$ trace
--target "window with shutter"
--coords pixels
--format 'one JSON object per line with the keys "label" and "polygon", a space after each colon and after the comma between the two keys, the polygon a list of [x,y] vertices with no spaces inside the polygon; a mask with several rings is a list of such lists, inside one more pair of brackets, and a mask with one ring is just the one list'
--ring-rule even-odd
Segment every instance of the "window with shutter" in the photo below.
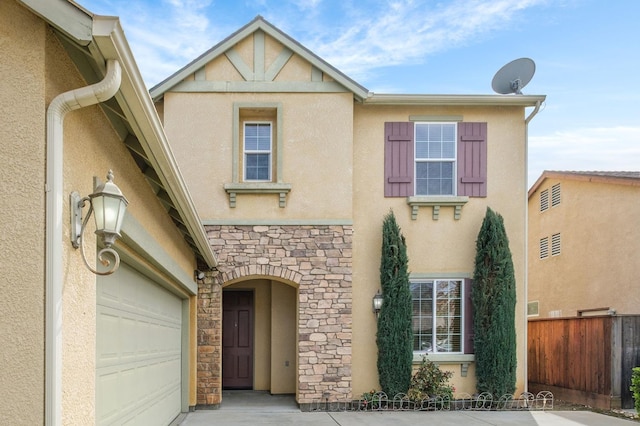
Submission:
{"label": "window with shutter", "polygon": [[386,197],[427,196],[452,196],[487,197],[487,123],[459,122],[461,123],[385,122],[385,131],[384,193]]}
{"label": "window with shutter", "polygon": [[386,197],[404,197],[413,195],[414,157],[414,127],[412,122],[387,122],[385,125],[385,172],[384,193]]}
{"label": "window with shutter", "polygon": [[487,197],[487,123],[480,123],[462,122],[458,124],[458,195],[464,195],[472,197]]}

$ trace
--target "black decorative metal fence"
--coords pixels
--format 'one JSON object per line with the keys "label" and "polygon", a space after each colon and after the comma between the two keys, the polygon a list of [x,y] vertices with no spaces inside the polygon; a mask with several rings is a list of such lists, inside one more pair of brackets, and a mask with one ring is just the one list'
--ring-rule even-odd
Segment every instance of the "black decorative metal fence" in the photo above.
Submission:
{"label": "black decorative metal fence", "polygon": [[547,391],[542,391],[536,394],[526,392],[517,397],[508,394],[495,399],[491,393],[483,393],[476,395],[460,394],[453,398],[446,396],[436,396],[417,401],[409,399],[406,394],[398,394],[390,399],[383,391],[372,394],[366,398],[362,398],[358,400],[349,400],[337,401],[328,397],[314,402],[308,407],[310,411],[324,411],[328,412],[347,411],[442,411],[473,410],[477,411],[500,410],[553,410],[554,395]]}

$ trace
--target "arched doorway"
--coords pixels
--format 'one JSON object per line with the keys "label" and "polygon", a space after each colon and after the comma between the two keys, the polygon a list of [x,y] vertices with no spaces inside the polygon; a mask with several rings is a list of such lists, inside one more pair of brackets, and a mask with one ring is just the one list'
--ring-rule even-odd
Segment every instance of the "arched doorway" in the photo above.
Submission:
{"label": "arched doorway", "polygon": [[297,379],[297,345],[298,293],[296,284],[287,283],[267,277],[243,277],[242,280],[223,285],[222,320],[222,389],[247,389],[268,391],[272,394],[295,394]]}

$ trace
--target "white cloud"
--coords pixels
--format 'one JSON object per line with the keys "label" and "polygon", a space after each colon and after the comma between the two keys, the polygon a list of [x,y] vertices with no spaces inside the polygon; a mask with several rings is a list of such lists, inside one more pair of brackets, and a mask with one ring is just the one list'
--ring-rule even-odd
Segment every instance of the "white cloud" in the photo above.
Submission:
{"label": "white cloud", "polygon": [[377,67],[398,65],[419,62],[430,54],[466,44],[474,41],[492,31],[508,27],[522,10],[542,4],[547,0],[490,0],[458,1],[431,6],[429,2],[406,0],[399,0],[384,4],[381,8],[374,10],[368,8],[349,18],[347,26],[340,28],[337,24],[307,43],[310,48],[345,73],[357,77]]}
{"label": "white cloud", "polygon": [[544,170],[615,171],[640,171],[640,127],[617,126],[608,127],[584,128],[554,132],[553,134],[541,136],[529,136],[529,184],[533,184]]}

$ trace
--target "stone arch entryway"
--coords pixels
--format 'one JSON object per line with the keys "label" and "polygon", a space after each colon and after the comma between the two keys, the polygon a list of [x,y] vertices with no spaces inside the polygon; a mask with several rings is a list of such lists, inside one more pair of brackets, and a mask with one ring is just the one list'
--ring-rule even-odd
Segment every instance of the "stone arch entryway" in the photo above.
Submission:
{"label": "stone arch entryway", "polygon": [[[302,405],[323,399],[343,400],[351,397],[352,284],[352,226],[332,225],[257,225],[253,226],[218,225],[206,227],[211,245],[219,259],[218,271],[209,275],[199,283],[198,318],[198,405],[216,405],[221,402],[222,386],[222,302],[223,290],[258,285],[258,281],[275,283],[276,293],[288,286],[297,287],[295,305],[296,341],[295,390],[297,402]],[[288,359],[280,359],[283,367]]]}
{"label": "stone arch entryway", "polygon": [[295,394],[297,379],[297,347],[298,287],[295,283],[278,281],[272,277],[252,276],[223,286],[222,323],[222,385],[224,389],[237,389],[241,388],[262,391],[268,391],[272,394]]}

